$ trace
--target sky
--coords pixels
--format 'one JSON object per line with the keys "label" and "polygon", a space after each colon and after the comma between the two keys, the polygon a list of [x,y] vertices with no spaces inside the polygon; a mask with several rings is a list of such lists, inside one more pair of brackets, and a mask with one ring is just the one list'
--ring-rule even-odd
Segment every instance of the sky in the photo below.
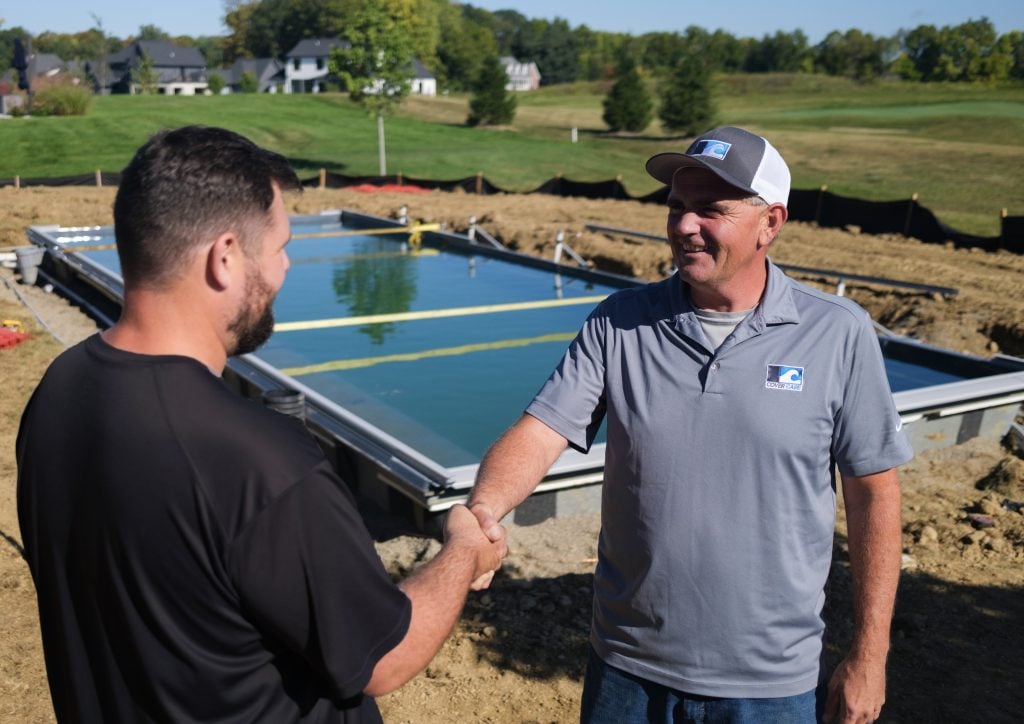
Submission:
{"label": "sky", "polygon": [[[685,0],[559,0],[475,0],[469,4],[490,10],[513,9],[529,18],[566,19],[572,27],[585,24],[592,29],[639,34],[652,31],[682,31],[692,24],[710,31],[721,29],[737,37],[761,37],[779,30],[790,32],[800,28],[813,44],[823,39],[829,31],[856,28],[882,37],[923,24],[948,26],[987,16],[1000,34],[1013,30],[1024,30],[1024,3],[1020,0],[859,0],[855,2],[823,2],[819,0],[731,0],[727,3],[696,3]],[[0,7],[3,28],[21,26],[35,35],[45,30],[74,33],[95,26],[94,15],[100,19],[105,32],[122,38],[136,33],[141,25],[152,23],[171,35],[221,35],[227,33],[222,21],[224,10],[223,0],[174,0],[170,2],[129,2],[123,0],[13,0]]]}

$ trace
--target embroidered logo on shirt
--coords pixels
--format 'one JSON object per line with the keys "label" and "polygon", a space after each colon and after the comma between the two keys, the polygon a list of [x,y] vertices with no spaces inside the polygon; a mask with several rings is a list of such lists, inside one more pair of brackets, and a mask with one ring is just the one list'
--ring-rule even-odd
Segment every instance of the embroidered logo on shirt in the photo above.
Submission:
{"label": "embroidered logo on shirt", "polygon": [[767,389],[775,389],[793,391],[801,391],[803,387],[804,368],[784,365],[768,365],[765,385]]}
{"label": "embroidered logo on shirt", "polygon": [[710,140],[701,141],[690,155],[699,156],[707,156],[721,160],[725,159],[730,149],[732,144],[720,141],[709,139]]}

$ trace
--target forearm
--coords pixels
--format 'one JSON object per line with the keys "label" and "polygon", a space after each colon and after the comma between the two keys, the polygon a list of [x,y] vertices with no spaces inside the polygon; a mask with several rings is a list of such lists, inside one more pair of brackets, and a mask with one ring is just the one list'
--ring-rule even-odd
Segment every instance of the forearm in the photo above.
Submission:
{"label": "forearm", "polygon": [[854,638],[850,653],[852,657],[884,658],[888,652],[890,629],[899,577],[901,556],[901,531],[900,490],[897,472],[893,469],[869,476],[844,478],[843,484],[853,587]]}
{"label": "forearm", "polygon": [[460,614],[475,573],[476,557],[474,552],[462,546],[446,546],[430,561],[401,583],[400,587],[412,603],[412,612],[408,632],[401,642],[377,663],[370,681],[364,690],[368,695],[379,696],[395,690],[411,679],[423,669],[437,653],[451,632]]}
{"label": "forearm", "polygon": [[499,520],[529,496],[567,445],[566,439],[532,416],[524,415],[493,444],[480,464],[475,485],[471,493],[468,504],[471,508],[478,504],[486,506],[493,515],[495,520]]}

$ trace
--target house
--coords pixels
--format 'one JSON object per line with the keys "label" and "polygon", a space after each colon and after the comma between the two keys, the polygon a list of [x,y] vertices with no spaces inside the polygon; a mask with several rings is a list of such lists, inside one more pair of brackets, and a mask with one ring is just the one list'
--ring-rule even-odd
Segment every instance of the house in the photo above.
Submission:
{"label": "house", "polygon": [[[81,66],[77,61],[65,61],[55,54],[33,53],[26,56],[26,73],[30,86],[34,90],[40,86],[40,81],[44,82],[49,79],[70,78],[73,84],[80,82]],[[16,69],[11,68],[0,77],[0,81],[9,89],[17,89],[19,80]]]}
{"label": "house", "polygon": [[513,91],[537,90],[540,86],[541,75],[535,62],[522,63],[512,56],[500,57],[500,63],[504,66],[509,79],[505,89]]}
{"label": "house", "polygon": [[285,68],[284,93],[317,93],[325,90],[328,83],[339,85],[339,80],[329,75],[328,64],[330,54],[333,49],[339,47],[349,47],[349,42],[336,38],[323,38],[303,39],[285,54]]}
{"label": "house", "polygon": [[[285,72],[284,93],[317,93],[325,90],[328,84],[340,86],[340,81],[329,74],[329,57],[332,50],[339,47],[346,48],[350,46],[349,42],[336,37],[326,38],[304,39],[285,55]],[[436,79],[418,59],[413,59],[410,75],[411,90],[412,94],[431,96],[436,95]]]}
{"label": "house", "polygon": [[204,93],[208,87],[205,60],[197,48],[179,46],[167,41],[156,41],[138,40],[121,50],[106,57],[104,62],[88,68],[97,92],[104,94],[115,93],[137,93],[140,89],[138,74],[146,57],[151,61],[156,80],[158,93],[170,95],[192,95]]}
{"label": "house", "polygon": [[260,58],[258,59],[239,59],[230,67],[217,71],[226,82],[222,94],[242,92],[242,78],[245,73],[251,73],[257,82],[257,93],[272,93],[283,92],[285,87],[285,64],[275,58]]}
{"label": "house", "polygon": [[411,79],[411,93],[415,95],[432,96],[436,96],[437,89],[435,76],[429,72],[419,59],[414,58]]}

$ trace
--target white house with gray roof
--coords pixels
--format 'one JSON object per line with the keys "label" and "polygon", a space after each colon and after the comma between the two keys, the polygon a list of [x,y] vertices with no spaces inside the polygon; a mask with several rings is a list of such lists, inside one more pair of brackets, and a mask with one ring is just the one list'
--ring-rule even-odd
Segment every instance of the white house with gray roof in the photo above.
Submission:
{"label": "white house with gray roof", "polygon": [[504,66],[508,79],[505,89],[512,91],[524,91],[535,90],[540,87],[541,75],[535,62],[522,62],[510,56],[500,58],[500,63]]}
{"label": "white house with gray roof", "polygon": [[328,81],[337,86],[340,81],[329,75],[328,62],[331,51],[338,47],[349,47],[349,42],[336,38],[321,38],[303,39],[285,55],[285,74],[284,93],[318,93],[326,90]]}
{"label": "white house with gray roof", "polygon": [[[329,57],[332,50],[339,47],[345,48],[350,47],[348,41],[336,37],[326,38],[304,39],[285,55],[285,74],[284,93],[318,93],[326,90],[328,83],[340,86],[340,81],[329,74]],[[436,79],[418,59],[413,59],[410,75],[411,90],[412,94],[432,96],[436,95]]]}

